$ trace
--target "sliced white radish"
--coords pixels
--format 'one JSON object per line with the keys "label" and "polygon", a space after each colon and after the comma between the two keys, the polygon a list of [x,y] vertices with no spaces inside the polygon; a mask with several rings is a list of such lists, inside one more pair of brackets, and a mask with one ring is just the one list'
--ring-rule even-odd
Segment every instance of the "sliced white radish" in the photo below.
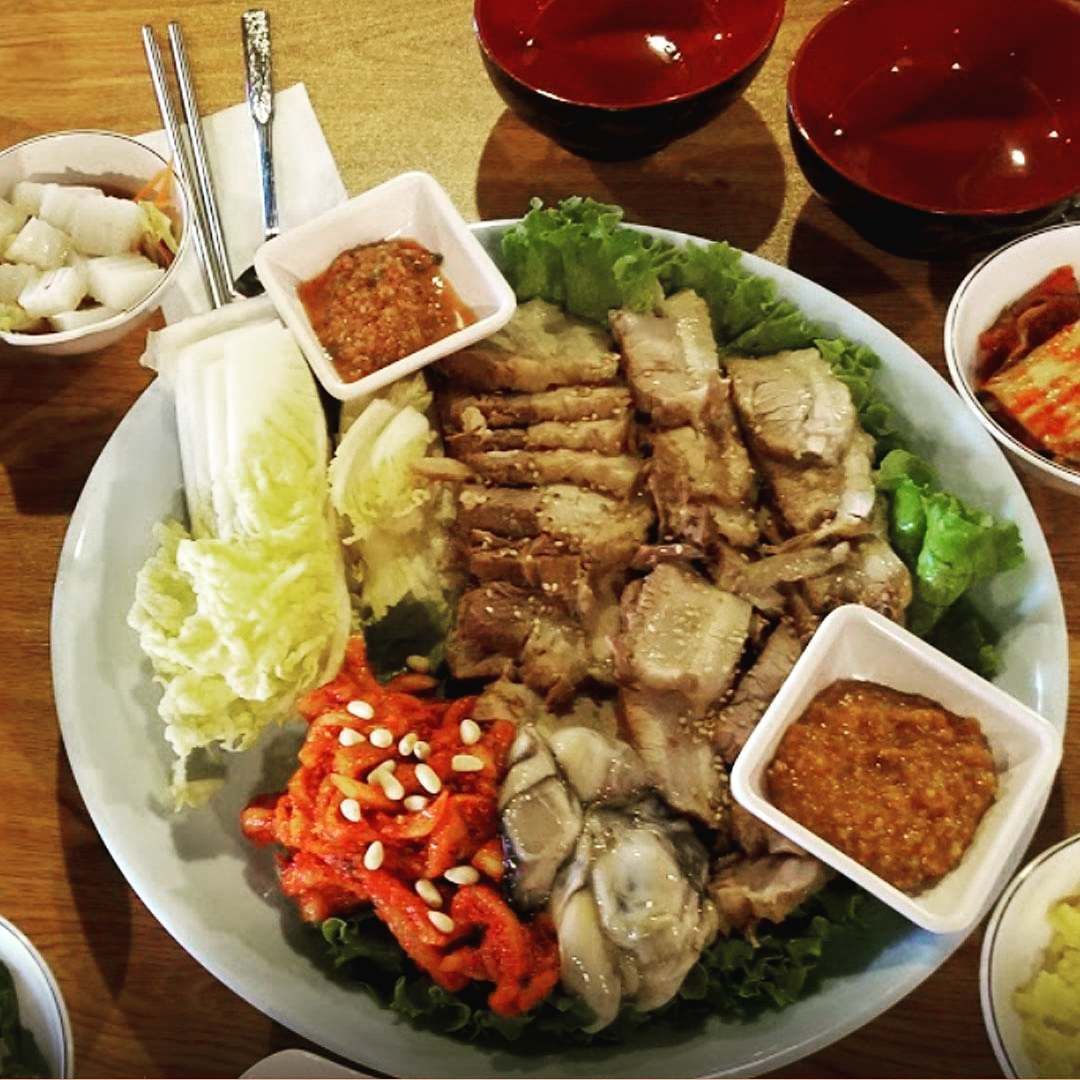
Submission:
{"label": "sliced white radish", "polygon": [[99,199],[81,199],[74,208],[71,225],[71,233],[74,245],[79,251],[91,256],[112,256],[131,251],[137,247],[143,233],[145,221],[142,210],[135,201],[107,196]]}
{"label": "sliced white radish", "polygon": [[23,180],[18,182],[14,185],[10,194],[10,201],[17,207],[29,215],[38,213],[46,184]]}
{"label": "sliced white radish", "polygon": [[5,258],[11,262],[29,263],[43,270],[56,269],[62,265],[70,249],[70,240],[68,236],[37,217],[31,217],[8,246],[5,252]]}
{"label": "sliced white radish", "polygon": [[12,304],[16,302],[23,289],[41,276],[41,271],[37,268],[28,264],[0,263],[0,304]]}
{"label": "sliced white radish", "polygon": [[95,306],[74,311],[63,312],[51,317],[49,321],[53,329],[57,331],[77,330],[104,321],[119,313],[114,309],[103,306]]}
{"label": "sliced white radish", "polygon": [[6,200],[0,198],[0,241],[4,241],[19,231],[25,222],[27,217],[26,213]]}
{"label": "sliced white radish", "polygon": [[70,267],[62,267],[45,273],[36,281],[30,282],[20,294],[18,303],[30,316],[49,317],[76,310],[87,294],[87,273],[80,268]]}
{"label": "sliced white radish", "polygon": [[128,254],[95,258],[88,260],[87,267],[90,295],[104,305],[120,310],[128,309],[136,304],[152,291],[166,272],[144,256],[136,254]]}
{"label": "sliced white radish", "polygon": [[105,197],[99,189],[90,187],[70,186],[55,184],[46,184],[42,194],[38,216],[55,227],[64,231],[71,232],[76,210],[82,201],[88,199],[101,199]]}

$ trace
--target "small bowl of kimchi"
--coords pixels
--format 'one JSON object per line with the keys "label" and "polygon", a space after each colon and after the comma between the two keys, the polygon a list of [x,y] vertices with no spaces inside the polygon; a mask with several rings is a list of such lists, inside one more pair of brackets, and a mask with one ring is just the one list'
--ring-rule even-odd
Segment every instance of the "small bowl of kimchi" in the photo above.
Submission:
{"label": "small bowl of kimchi", "polygon": [[966,277],[952,298],[945,322],[944,349],[951,377],[964,402],[1022,472],[1062,490],[1080,495],[1080,223],[1056,225],[1015,240],[983,259]]}

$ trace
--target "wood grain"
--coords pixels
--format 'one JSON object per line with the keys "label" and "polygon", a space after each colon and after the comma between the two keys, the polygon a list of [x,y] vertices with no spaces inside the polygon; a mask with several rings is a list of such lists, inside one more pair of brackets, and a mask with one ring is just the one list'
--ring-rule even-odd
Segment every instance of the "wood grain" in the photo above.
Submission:
{"label": "wood grain", "polygon": [[[485,78],[471,36],[469,0],[445,0],[419,8],[412,0],[308,0],[272,8],[277,85],[305,80],[349,190],[356,192],[409,167],[431,170],[471,219],[519,214],[530,195],[590,194],[623,203],[632,219],[729,240],[806,274],[854,302],[907,340],[940,371],[943,315],[949,296],[968,266],[962,262],[929,265],[882,254],[858,238],[812,195],[792,159],[784,123],[784,77],[795,47],[832,0],[792,0],[774,52],[742,100],[702,131],[641,163],[599,165],[572,157],[509,115]],[[4,783],[0,908],[38,943],[57,974],[71,1008],[80,1075],[236,1076],[258,1057],[303,1042],[265,1018],[215,981],[170,938],[134,896],[98,838],[80,799],[59,740],[49,677],[49,610],[56,563],[68,516],[99,450],[148,381],[137,363],[141,334],[101,354],[78,360],[31,359],[0,349],[0,770]],[[0,147],[49,130],[91,126],[135,133],[158,125],[138,37],[140,22],[181,16],[203,107],[214,110],[241,99],[239,16],[245,5],[229,0],[188,0],[183,5],[152,0],[32,0],[0,8]],[[782,1072],[786,1076],[998,1076],[980,1016],[977,981],[979,932],[940,971],[894,1009],[856,1034]],[[1071,652],[1078,646],[1080,532],[1074,527],[1076,504],[1065,496],[1035,487],[1029,491],[1053,551],[1071,624]],[[1065,762],[1034,848],[1080,830],[1080,728],[1074,696]]]}

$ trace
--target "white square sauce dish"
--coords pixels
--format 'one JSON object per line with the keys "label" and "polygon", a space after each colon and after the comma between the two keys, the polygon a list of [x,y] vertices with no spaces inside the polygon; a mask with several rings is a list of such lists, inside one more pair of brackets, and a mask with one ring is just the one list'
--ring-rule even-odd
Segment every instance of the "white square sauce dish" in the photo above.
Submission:
{"label": "white square sauce dish", "polygon": [[[935,933],[962,932],[974,925],[991,903],[1004,862],[1036,816],[1040,814],[1061,757],[1061,737],[1051,724],[1004,692],[879,613],[855,604],[836,609],[825,619],[739,755],[731,775],[732,796],[750,813],[920,926]],[[767,772],[789,727],[798,720],[820,691],[842,679],[862,680],[930,699],[956,715],[976,719],[988,743],[997,776],[997,795],[983,816],[958,864],[930,887],[913,894],[902,891],[773,805],[768,793]]]}
{"label": "white square sauce dish", "polygon": [[[297,339],[315,375],[329,394],[342,401],[368,395],[440,358],[467,347],[496,332],[509,321],[517,306],[514,293],[488,254],[484,250],[441,186],[426,172],[409,172],[398,176],[265,243],[256,254],[255,268],[279,315]],[[339,255],[358,246],[396,239],[414,241],[441,257],[446,281],[476,320],[430,344],[351,381],[343,379],[317,335],[298,292],[299,286],[321,274]]]}

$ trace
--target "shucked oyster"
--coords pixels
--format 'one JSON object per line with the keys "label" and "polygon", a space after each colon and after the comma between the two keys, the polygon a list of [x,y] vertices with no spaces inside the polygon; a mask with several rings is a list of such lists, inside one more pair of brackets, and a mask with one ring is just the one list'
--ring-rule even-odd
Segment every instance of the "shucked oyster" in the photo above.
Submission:
{"label": "shucked oyster", "polygon": [[596,1015],[590,1030],[599,1030],[614,1020],[623,999],[631,1000],[642,1012],[660,1007],[676,993],[689,970],[718,931],[718,919],[714,905],[704,894],[708,859],[704,849],[686,820],[671,818],[656,800],[648,799],[626,809],[589,809],[572,861],[561,871],[553,892],[551,910],[558,929],[563,986],[582,997]]}
{"label": "shucked oyster", "polygon": [[628,744],[585,728],[564,728],[546,738],[534,729],[525,728],[511,750],[511,766],[501,791],[502,828],[513,870],[512,886],[519,905],[534,909],[546,904],[557,925],[564,987],[583,998],[596,1015],[590,1030],[600,1030],[614,1019],[624,998],[643,1010],[658,1008],[675,994],[687,972],[716,933],[718,920],[714,904],[704,894],[708,857],[687,821],[671,816],[658,800],[646,794],[646,773],[640,758]]}

